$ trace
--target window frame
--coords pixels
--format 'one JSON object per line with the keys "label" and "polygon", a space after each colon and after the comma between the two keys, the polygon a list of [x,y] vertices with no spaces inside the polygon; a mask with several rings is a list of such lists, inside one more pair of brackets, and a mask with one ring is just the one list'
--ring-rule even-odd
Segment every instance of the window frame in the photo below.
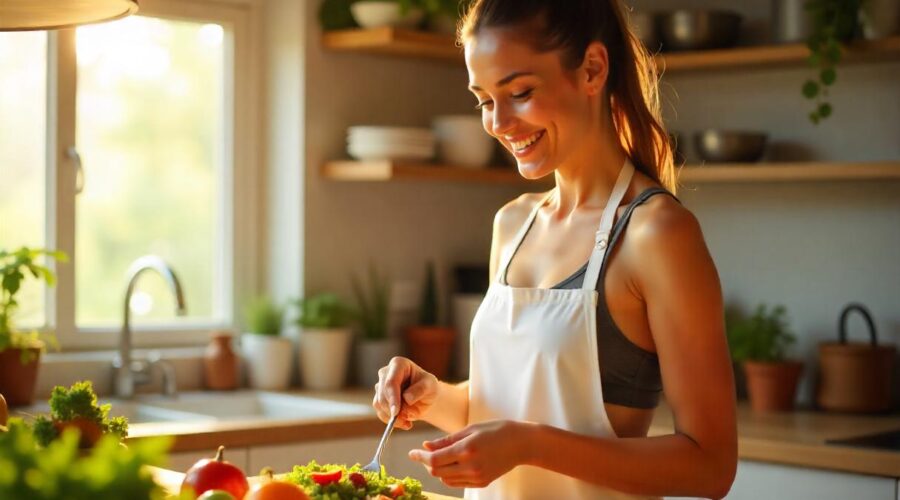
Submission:
{"label": "window frame", "polygon": [[[219,291],[224,317],[221,321],[146,325],[132,324],[132,345],[137,348],[200,345],[207,343],[211,330],[236,328],[235,306],[247,295],[260,289],[262,231],[259,189],[262,185],[260,89],[261,59],[253,56],[260,53],[260,0],[142,0],[138,14],[174,20],[217,23],[226,27],[226,62],[225,71],[234,77],[225,81],[224,156],[225,174],[220,179],[226,210],[222,243],[220,247],[224,287]],[[54,333],[63,351],[115,348],[123,325],[105,328],[78,328],[75,319],[75,269],[79,262],[75,251],[76,165],[68,156],[67,149],[75,143],[76,91],[75,29],[50,32],[48,43],[47,170],[47,246],[67,252],[70,262],[54,266],[58,277],[57,286],[45,288],[48,324],[44,330]],[[122,301],[126,286],[123,269]]]}

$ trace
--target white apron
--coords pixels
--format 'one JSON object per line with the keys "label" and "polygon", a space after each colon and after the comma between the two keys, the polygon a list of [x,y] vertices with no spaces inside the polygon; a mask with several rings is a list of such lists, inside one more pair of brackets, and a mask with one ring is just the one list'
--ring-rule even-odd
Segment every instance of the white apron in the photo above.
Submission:
{"label": "white apron", "polygon": [[[502,283],[513,255],[551,192],[535,207],[513,242],[503,251],[498,272],[473,320],[470,344],[469,424],[500,419],[537,422],[581,434],[602,437],[616,437],[604,408],[598,356],[596,317],[598,294],[595,290],[616,212],[633,175],[634,166],[626,159],[602,216],[582,289],[514,288]],[[623,499],[636,497],[595,486],[577,479],[533,466],[517,466],[485,488],[466,490],[464,498],[502,500],[533,499]]]}

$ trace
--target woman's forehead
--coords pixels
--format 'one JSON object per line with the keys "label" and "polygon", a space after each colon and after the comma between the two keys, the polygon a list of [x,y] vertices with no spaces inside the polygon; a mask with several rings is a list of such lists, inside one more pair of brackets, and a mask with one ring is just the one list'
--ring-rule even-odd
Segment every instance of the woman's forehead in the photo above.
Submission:
{"label": "woman's forehead", "polygon": [[532,73],[539,75],[549,69],[559,57],[553,52],[538,52],[521,32],[511,28],[482,28],[468,38],[465,43],[465,58],[469,76],[469,84],[483,88],[492,87],[508,75],[514,73]]}

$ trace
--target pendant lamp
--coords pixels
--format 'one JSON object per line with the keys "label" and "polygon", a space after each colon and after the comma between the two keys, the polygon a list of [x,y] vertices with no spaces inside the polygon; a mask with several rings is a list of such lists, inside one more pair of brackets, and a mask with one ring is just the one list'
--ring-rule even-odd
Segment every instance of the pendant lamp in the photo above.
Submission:
{"label": "pendant lamp", "polygon": [[48,30],[74,27],[79,25],[96,23],[114,20],[136,13],[138,9],[137,0],[0,0],[0,31],[15,31]]}

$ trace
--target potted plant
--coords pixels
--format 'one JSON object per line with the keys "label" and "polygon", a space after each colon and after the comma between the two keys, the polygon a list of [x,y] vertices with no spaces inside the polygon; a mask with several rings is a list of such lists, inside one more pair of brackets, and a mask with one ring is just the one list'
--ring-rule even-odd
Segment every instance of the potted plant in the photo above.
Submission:
{"label": "potted plant", "polygon": [[390,285],[386,279],[379,275],[374,266],[370,266],[369,273],[368,288],[364,290],[362,285],[357,277],[353,276],[353,288],[357,306],[354,316],[359,326],[361,335],[356,344],[357,374],[357,380],[362,387],[369,387],[378,382],[378,370],[389,363],[391,358],[400,354],[400,345],[398,339],[390,337],[388,321],[390,306]]}
{"label": "potted plant", "polygon": [[249,385],[254,388],[272,390],[284,389],[289,386],[293,359],[292,344],[290,339],[280,336],[283,319],[283,309],[267,296],[259,296],[246,303],[244,307],[245,332],[241,337],[242,350],[248,370]]}
{"label": "potted plant", "polygon": [[449,371],[449,366],[455,334],[454,329],[438,325],[438,302],[434,263],[430,261],[426,264],[426,279],[420,309],[419,324],[407,328],[406,339],[410,357],[418,365],[440,379],[446,379]]}
{"label": "potted plant", "polygon": [[745,375],[751,406],[754,411],[787,411],[793,408],[796,390],[803,367],[803,362],[786,358],[786,349],[795,342],[795,336],[787,329],[786,310],[782,304],[770,309],[764,304],[760,304],[753,315],[748,318],[732,317],[727,324],[727,336],[732,356],[735,361],[741,363]]}
{"label": "potted plant", "polygon": [[300,368],[303,385],[316,390],[339,390],[345,383],[353,331],[348,327],[350,314],[349,309],[334,293],[323,293],[308,296],[295,302],[299,309],[299,313],[296,323],[300,328],[299,337],[299,350]]}
{"label": "potted plant", "polygon": [[29,274],[35,278],[42,279],[50,286],[55,285],[55,274],[49,269],[36,262],[42,255],[64,262],[68,258],[63,252],[37,248],[22,247],[12,252],[0,248],[0,391],[11,406],[28,405],[33,402],[34,391],[41,354],[45,350],[47,342],[56,342],[52,336],[41,336],[37,331],[23,332],[17,329],[14,322],[14,317],[19,305],[17,298],[22,284]]}

